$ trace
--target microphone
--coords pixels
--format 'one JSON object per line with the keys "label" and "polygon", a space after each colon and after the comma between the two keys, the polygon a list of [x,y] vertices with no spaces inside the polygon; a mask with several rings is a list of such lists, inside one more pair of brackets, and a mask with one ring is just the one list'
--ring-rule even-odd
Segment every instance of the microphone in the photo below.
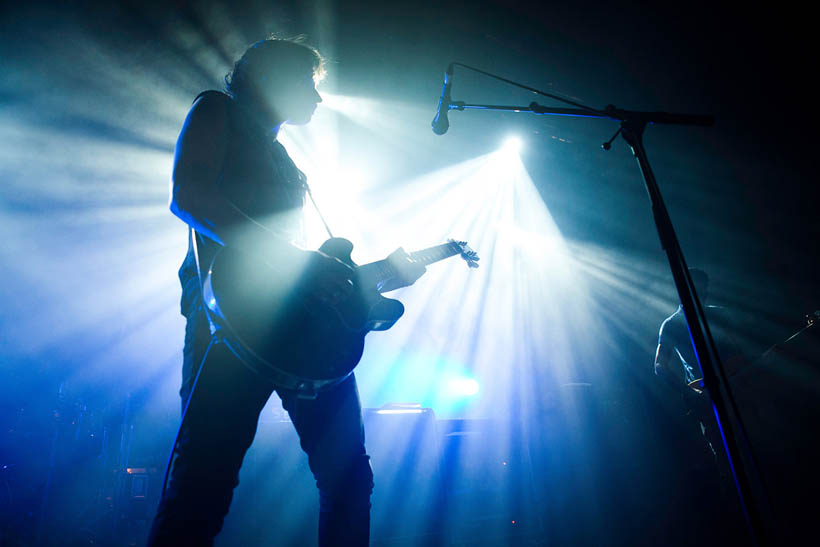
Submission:
{"label": "microphone", "polygon": [[436,114],[431,124],[434,133],[438,135],[443,135],[449,128],[449,122],[447,116],[451,99],[450,93],[451,89],[454,68],[451,62],[447,68],[444,79],[444,83]]}

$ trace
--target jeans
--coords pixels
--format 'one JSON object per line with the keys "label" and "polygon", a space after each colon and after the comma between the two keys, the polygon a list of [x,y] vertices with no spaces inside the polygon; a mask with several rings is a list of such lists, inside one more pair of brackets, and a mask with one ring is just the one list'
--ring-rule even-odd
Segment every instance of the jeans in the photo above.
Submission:
{"label": "jeans", "polygon": [[357,386],[353,375],[332,389],[321,393],[314,399],[302,399],[265,381],[238,361],[224,343],[202,344],[209,336],[206,325],[190,319],[186,335],[186,351],[181,394],[184,406],[191,388],[197,359],[203,367],[183,420],[166,491],[161,499],[148,542],[149,546],[209,546],[220,530],[230,505],[244,455],[253,441],[260,413],[273,391],[277,392],[297,431],[302,449],[306,452],[320,495],[319,546],[367,546],[369,539],[370,515],[370,496],[373,486],[373,475],[364,444],[364,432]]}

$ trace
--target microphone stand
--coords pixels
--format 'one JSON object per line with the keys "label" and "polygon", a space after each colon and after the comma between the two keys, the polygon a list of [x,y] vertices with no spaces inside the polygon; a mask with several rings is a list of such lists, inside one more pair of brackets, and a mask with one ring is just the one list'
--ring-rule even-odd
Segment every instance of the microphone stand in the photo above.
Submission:
{"label": "microphone stand", "polygon": [[[619,133],[630,146],[639,166],[649,197],[653,216],[661,244],[666,254],[706,386],[709,392],[722,440],[751,539],[755,545],[770,545],[768,529],[764,524],[762,508],[754,496],[752,483],[761,485],[753,455],[746,444],[741,422],[736,425],[731,422],[729,410],[739,418],[738,409],[728,391],[728,380],[693,282],[689,273],[683,253],[642,142],[642,136],[647,124],[658,123],[679,125],[710,126],[714,124],[713,116],[621,110],[609,105],[603,110],[597,110],[493,76],[498,79],[574,104],[580,108],[556,108],[546,107],[534,102],[527,106],[514,106],[479,104],[468,104],[462,101],[449,101],[448,110],[465,110],[470,109],[523,112],[545,115],[604,118],[619,122],[620,127],[610,140],[601,146],[607,151]],[[743,448],[747,449],[748,457],[744,458]]]}

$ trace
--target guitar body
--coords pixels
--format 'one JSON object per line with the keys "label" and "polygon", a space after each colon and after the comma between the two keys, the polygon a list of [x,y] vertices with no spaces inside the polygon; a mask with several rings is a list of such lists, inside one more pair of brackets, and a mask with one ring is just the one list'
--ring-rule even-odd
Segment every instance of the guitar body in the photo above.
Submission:
{"label": "guitar body", "polygon": [[297,391],[309,396],[340,382],[349,376],[362,357],[365,335],[372,330],[387,330],[403,315],[404,307],[399,301],[382,297],[375,285],[371,285],[351,259],[352,243],[339,237],[325,241],[320,250],[354,267],[354,291],[351,297],[333,306],[311,296],[312,288],[306,285],[292,265],[271,266],[251,255],[247,255],[226,247],[221,249],[213,259],[203,286],[203,295],[211,318],[225,342],[243,363],[279,387]]}
{"label": "guitar body", "polygon": [[404,306],[397,300],[383,297],[376,288],[376,284],[362,275],[362,271],[352,260],[351,256],[353,245],[350,241],[342,238],[330,238],[318,249],[328,255],[336,258],[354,268],[356,272],[354,279],[354,286],[358,289],[354,293],[354,297],[338,306],[327,306],[325,311],[333,311],[346,330],[353,332],[390,329],[404,313]]}

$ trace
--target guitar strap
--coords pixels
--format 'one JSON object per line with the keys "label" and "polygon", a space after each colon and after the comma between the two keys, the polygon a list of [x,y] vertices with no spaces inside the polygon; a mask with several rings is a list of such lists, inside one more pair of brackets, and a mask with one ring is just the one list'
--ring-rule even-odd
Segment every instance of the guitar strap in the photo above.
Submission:
{"label": "guitar strap", "polygon": [[306,191],[306,192],[312,203],[330,238],[334,238],[332,233],[314,198],[306,180],[303,180],[302,182]]}
{"label": "guitar strap", "polygon": [[[197,234],[193,227],[189,227],[189,240],[192,247],[194,256],[196,269],[199,282],[199,287],[201,293],[204,285],[204,278],[201,272],[200,261],[197,240]],[[218,330],[209,313],[203,297],[203,305],[205,308],[205,315],[208,321],[210,334],[213,336]]]}

